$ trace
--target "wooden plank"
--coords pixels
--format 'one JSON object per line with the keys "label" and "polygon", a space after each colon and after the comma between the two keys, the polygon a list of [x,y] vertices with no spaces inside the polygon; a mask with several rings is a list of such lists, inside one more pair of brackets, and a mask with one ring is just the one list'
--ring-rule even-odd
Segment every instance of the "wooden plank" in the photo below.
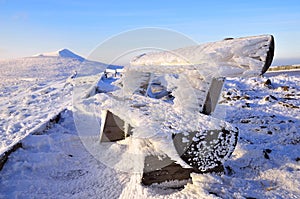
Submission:
{"label": "wooden plank", "polygon": [[112,142],[121,140],[125,139],[125,134],[123,130],[118,127],[114,126],[116,127],[107,127],[109,126],[105,127],[104,132],[103,130],[104,137],[103,135],[101,141],[103,142],[107,142],[111,141]]}
{"label": "wooden plank", "polygon": [[104,125],[101,129],[100,136],[100,141],[103,142],[113,142],[125,139],[127,136],[131,135],[131,130],[133,129],[130,125],[126,123],[121,119],[117,116],[112,113],[113,112],[107,111],[104,118],[102,119],[105,119]]}
{"label": "wooden plank", "polygon": [[105,119],[103,131],[101,132],[101,136],[100,141],[103,142],[112,142],[120,140],[125,139],[125,132],[124,125],[125,125],[124,121],[120,119],[120,118],[109,111],[107,111]]}
{"label": "wooden plank", "polygon": [[204,103],[202,113],[208,115],[209,115],[213,112],[214,112],[216,106],[219,99],[220,94],[225,80],[225,78],[213,78]]}
{"label": "wooden plank", "polygon": [[177,164],[168,157],[164,158],[165,159],[160,159],[156,156],[147,156],[145,159],[144,165],[144,169],[142,179],[142,184],[145,185],[150,185],[154,183],[160,183],[170,181],[178,180],[178,181],[191,179],[190,174],[195,169],[191,168],[182,168],[181,165]]}

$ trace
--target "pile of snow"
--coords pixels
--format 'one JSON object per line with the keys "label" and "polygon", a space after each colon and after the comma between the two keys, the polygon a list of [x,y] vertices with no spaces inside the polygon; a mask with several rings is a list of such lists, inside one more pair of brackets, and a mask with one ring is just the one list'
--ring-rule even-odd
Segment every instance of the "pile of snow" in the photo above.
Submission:
{"label": "pile of snow", "polygon": [[51,52],[44,53],[38,54],[33,56],[40,57],[59,57],[68,58],[77,59],[81,61],[85,60],[84,58],[78,55],[67,49],[60,49],[60,50],[53,52]]}

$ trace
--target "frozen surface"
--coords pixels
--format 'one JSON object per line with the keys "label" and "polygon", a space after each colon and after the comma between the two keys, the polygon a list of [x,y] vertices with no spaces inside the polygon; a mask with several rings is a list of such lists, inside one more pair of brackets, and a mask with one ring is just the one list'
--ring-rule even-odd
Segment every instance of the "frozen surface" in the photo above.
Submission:
{"label": "frozen surface", "polygon": [[[206,117],[200,121],[198,125],[215,126],[221,119],[239,128],[239,139],[238,144],[230,159],[225,162],[225,174],[221,176],[213,174],[192,174],[192,180],[182,189],[170,189],[169,186],[179,186],[180,182],[173,182],[145,187],[140,184],[141,173],[122,172],[118,169],[128,166],[132,160],[137,160],[132,156],[122,156],[123,152],[135,153],[142,148],[144,152],[160,154],[167,153],[174,159],[178,158],[172,149],[160,144],[162,140],[154,141],[169,129],[150,129],[159,126],[161,119],[169,123],[165,124],[180,129],[186,128],[193,130],[197,127],[187,118],[199,119],[199,114],[178,118],[183,110],[166,115],[172,103],[164,103],[165,107],[159,111],[161,101],[154,99],[144,100],[137,95],[133,95],[131,101],[119,103],[117,98],[111,98],[111,92],[117,92],[118,79],[113,77],[106,80],[101,72],[103,65],[96,69],[92,67],[82,73],[75,71],[80,71],[81,62],[75,59],[56,57],[34,57],[0,62],[1,78],[1,126],[0,140],[2,152],[6,151],[12,144],[22,140],[22,148],[11,154],[0,173],[0,198],[295,198],[299,198],[300,176],[299,154],[300,134],[300,76],[299,72],[268,74],[264,77],[248,78],[230,78],[226,80],[219,103],[214,115],[217,119]],[[122,117],[132,123],[135,128],[136,136],[144,137],[145,141],[137,142],[135,137],[104,147],[99,144],[99,129],[93,129],[94,125],[75,126],[76,114],[81,113],[88,119],[98,112],[99,105],[112,109]],[[96,151],[101,156],[105,155],[110,158],[103,150],[109,148],[116,156],[114,168],[102,161],[98,161],[90,152]],[[37,134],[30,134],[37,126],[63,110],[61,118]],[[140,107],[140,111],[124,110],[125,104]],[[83,142],[82,134],[77,133],[81,127],[87,139],[92,139],[88,142]],[[149,110],[157,120],[150,120],[146,114]],[[95,81],[99,84],[100,94],[96,94]],[[91,143],[91,148],[86,147],[85,143]],[[78,75],[75,82],[70,78]],[[168,141],[171,137],[165,136],[164,140]],[[91,123],[100,121],[86,120]],[[153,147],[147,147],[152,141]],[[133,142],[138,145],[129,144]]]}
{"label": "frozen surface", "polygon": [[72,79],[77,75],[77,71],[83,70],[80,75],[96,74],[104,70],[104,64],[96,62],[84,61],[83,63],[80,59],[58,56],[52,56],[46,57],[40,56],[1,61],[0,64],[0,79],[1,77],[0,87],[0,155],[10,147],[30,133],[32,131],[56,115],[65,108],[72,105],[72,96],[73,84]]}
{"label": "frozen surface", "polygon": [[[131,65],[136,69],[147,70],[147,68],[156,68],[156,70],[163,70],[168,66],[172,68],[172,70],[179,70],[183,67],[189,67],[198,70],[201,75],[208,76],[219,77],[223,76],[248,75],[257,75],[261,74],[267,58],[267,53],[273,39],[271,35],[262,35],[260,36],[256,36],[232,39],[232,38],[221,41],[209,43],[168,51],[144,54],[135,58],[131,61]],[[163,65],[166,67],[159,67]]]}
{"label": "frozen surface", "polygon": [[28,135],[22,142],[23,146],[12,155],[5,167],[1,172],[0,177],[0,198],[118,198],[122,192],[129,180],[126,174],[119,173],[107,167],[99,162],[85,150],[77,133],[71,111],[68,110],[63,112],[61,119],[58,123],[53,125],[51,129],[42,132],[38,135]]}
{"label": "frozen surface", "polygon": [[[9,160],[0,173],[0,197],[5,198],[19,197],[76,198],[172,198],[282,198],[298,198],[300,193],[298,188],[300,184],[299,165],[300,120],[299,111],[299,97],[300,79],[299,75],[288,76],[283,74],[270,77],[273,86],[265,86],[266,78],[233,78],[226,81],[218,109],[223,115],[222,119],[231,122],[240,129],[240,138],[236,149],[231,159],[225,161],[226,174],[221,176],[210,174],[201,175],[197,174],[192,175],[192,183],[188,183],[182,190],[166,189],[171,184],[178,184],[178,182],[170,182],[164,185],[154,185],[147,187],[140,185],[140,175],[129,173],[119,172],[108,167],[101,162],[95,160],[83,145],[76,131],[71,111],[67,110],[62,115],[62,119],[41,135],[30,135],[23,142],[23,147],[11,155]],[[270,98],[271,95],[277,99]]]}

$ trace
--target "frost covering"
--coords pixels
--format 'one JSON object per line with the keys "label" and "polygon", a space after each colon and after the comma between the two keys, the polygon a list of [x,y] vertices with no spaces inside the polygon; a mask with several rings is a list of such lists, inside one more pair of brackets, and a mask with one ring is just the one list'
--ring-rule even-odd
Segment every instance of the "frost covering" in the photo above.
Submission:
{"label": "frost covering", "polygon": [[[213,78],[241,75],[245,76],[262,74],[268,68],[273,57],[274,43],[272,35],[259,36],[226,40],[164,52],[144,54],[134,58],[131,62],[131,66],[127,67],[122,78],[114,84],[120,88],[108,94],[102,93],[98,95],[99,110],[109,110],[133,127],[133,137],[137,139],[145,139],[148,144],[143,145],[139,150],[143,152],[144,156],[154,155],[163,157],[167,156],[184,167],[193,167],[195,171],[204,172],[209,171],[221,165],[223,161],[231,155],[237,142],[237,130],[228,123],[210,116],[202,114],[203,106],[206,101],[209,89]],[[101,83],[106,81],[103,77]]]}
{"label": "frost covering", "polygon": [[[109,110],[129,124],[134,128],[132,135],[134,139],[144,139],[149,144],[144,144],[139,150],[145,156],[154,155],[162,157],[168,156],[173,160],[180,164],[184,167],[188,168],[192,166],[198,170],[203,171],[214,168],[218,163],[229,157],[233,151],[236,143],[236,139],[237,131],[229,123],[200,113],[187,111],[175,110],[172,105],[161,100],[143,97],[134,93],[129,99],[120,101],[115,99],[109,95],[103,93],[97,95],[97,101],[102,103],[99,107],[100,110]],[[180,156],[184,155],[187,150],[195,156],[193,161],[188,160],[189,164],[183,161]],[[211,134],[208,135],[207,129],[216,130],[212,139]],[[221,133],[222,129],[227,129],[229,132]],[[194,132],[198,132],[195,137],[190,137]],[[184,149],[179,149],[183,144],[181,143],[185,143]],[[191,145],[192,141],[196,141],[196,145]],[[175,136],[176,142],[172,143]],[[187,149],[190,145],[194,148]]]}
{"label": "frost covering", "polygon": [[[274,38],[270,35],[263,35],[261,36],[257,36],[238,38],[235,39],[231,38],[225,39],[221,41],[208,43],[200,45],[177,49],[172,51],[167,51],[155,53],[144,54],[135,58],[131,62],[131,66],[136,66],[135,70],[143,70],[148,66],[156,67],[156,70],[164,70],[160,66],[180,66],[175,68],[178,70],[184,66],[192,66],[191,68],[197,69],[201,73],[206,74],[210,74],[213,76],[225,76],[248,75],[259,75],[265,72],[271,63],[272,61],[274,50]],[[169,68],[165,69],[169,71]]]}

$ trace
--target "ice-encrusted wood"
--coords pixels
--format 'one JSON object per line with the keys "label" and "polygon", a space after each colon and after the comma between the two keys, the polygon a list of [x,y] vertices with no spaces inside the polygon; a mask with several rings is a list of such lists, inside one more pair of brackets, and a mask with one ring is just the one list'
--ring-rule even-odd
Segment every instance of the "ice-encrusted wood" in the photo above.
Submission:
{"label": "ice-encrusted wood", "polygon": [[265,72],[271,64],[274,53],[274,39],[272,35],[262,35],[260,36],[255,36],[239,38],[208,43],[200,45],[177,49],[169,51],[149,53],[135,58],[131,61],[131,66],[137,68],[138,70],[142,68],[148,68],[151,66],[157,70],[163,70],[165,66],[180,66],[180,68],[192,66],[205,76],[208,74],[215,77],[229,76],[254,75],[259,75]]}

